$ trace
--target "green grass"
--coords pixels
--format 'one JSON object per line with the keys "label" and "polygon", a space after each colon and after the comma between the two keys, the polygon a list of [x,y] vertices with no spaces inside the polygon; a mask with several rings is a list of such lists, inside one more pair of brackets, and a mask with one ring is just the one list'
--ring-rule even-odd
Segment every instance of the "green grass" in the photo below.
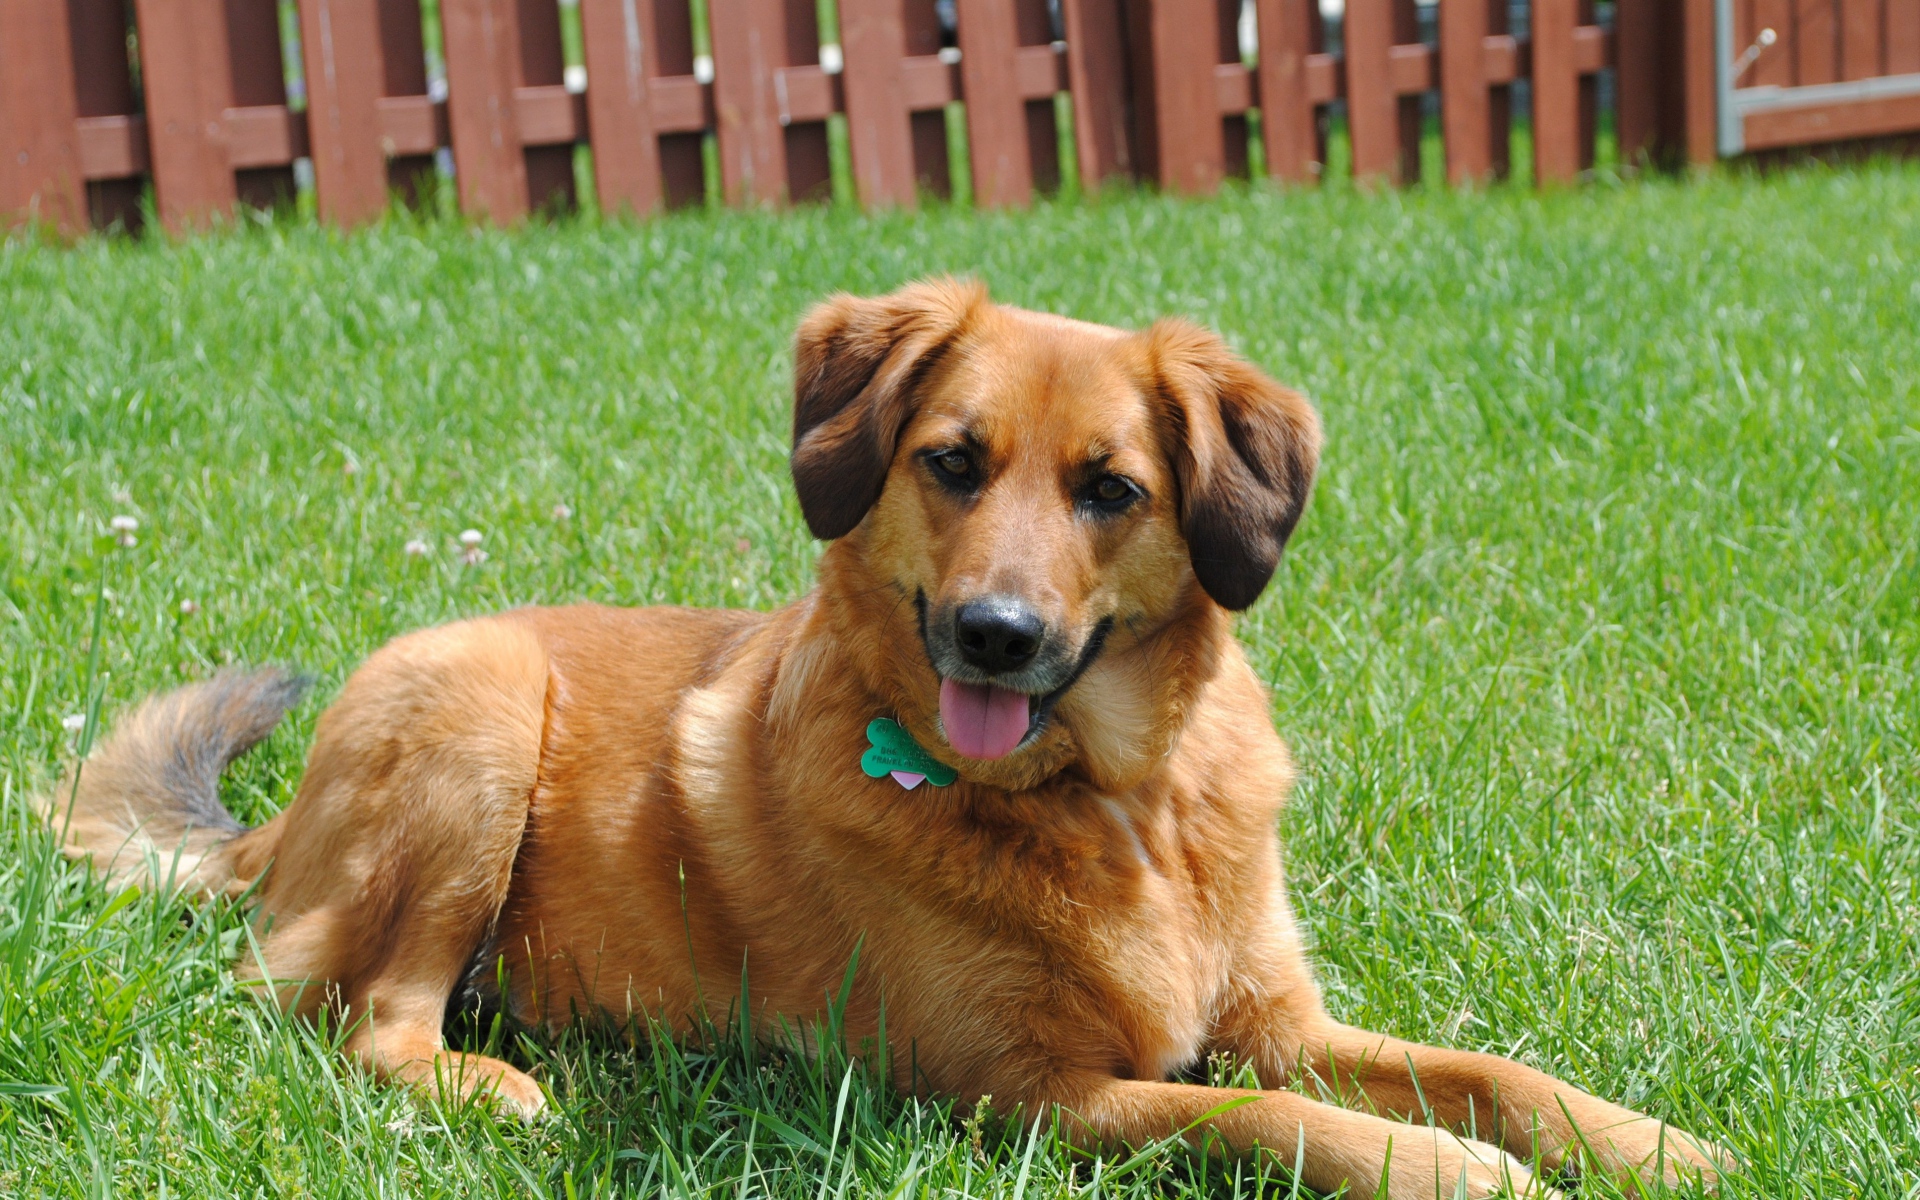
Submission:
{"label": "green grass", "polygon": [[[559,1118],[531,1129],[374,1087],[328,1054],[325,1035],[263,1012],[224,972],[244,928],[237,912],[109,894],[55,858],[23,805],[75,746],[61,719],[87,708],[96,589],[106,586],[99,686],[105,712],[229,662],[292,662],[320,677],[316,696],[230,778],[229,803],[255,820],[288,800],[317,714],[359,658],[402,630],[511,604],[581,600],[773,607],[806,589],[814,556],[785,479],[789,330],[828,289],[879,290],[936,270],[978,273],[1006,300],[1124,324],[1189,313],[1319,400],[1330,432],[1324,477],[1274,588],[1240,627],[1302,773],[1285,825],[1292,885],[1337,1015],[1404,1035],[1508,1053],[1728,1143],[1744,1161],[1728,1196],[1915,1197],[1920,1027],[1920,687],[1920,170],[1886,167],[1486,194],[1235,191],[1204,204],[1130,195],[1009,217],[946,209],[913,216],[692,214],[646,225],[566,223],[504,234],[404,221],[348,238],[291,219],[200,240],[0,249],[0,1195],[777,1195],[1088,1194],[1244,1196],[1255,1174],[1167,1149],[1095,1166],[1052,1141],[876,1091],[831,1052],[815,1063],[590,1035],[505,1040],[554,1086]],[[139,546],[122,551],[104,533],[116,512],[140,518]],[[461,566],[454,537],[483,529],[488,561]]]}

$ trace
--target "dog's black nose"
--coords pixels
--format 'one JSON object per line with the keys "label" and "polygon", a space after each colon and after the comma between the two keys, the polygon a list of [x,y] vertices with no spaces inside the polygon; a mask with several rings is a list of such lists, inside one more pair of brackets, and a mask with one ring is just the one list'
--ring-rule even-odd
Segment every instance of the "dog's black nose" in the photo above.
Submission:
{"label": "dog's black nose", "polygon": [[969,663],[985,671],[996,673],[1018,670],[1032,660],[1039,650],[1045,631],[1045,623],[1031,607],[1012,597],[993,596],[961,604],[955,615],[955,636],[960,652]]}

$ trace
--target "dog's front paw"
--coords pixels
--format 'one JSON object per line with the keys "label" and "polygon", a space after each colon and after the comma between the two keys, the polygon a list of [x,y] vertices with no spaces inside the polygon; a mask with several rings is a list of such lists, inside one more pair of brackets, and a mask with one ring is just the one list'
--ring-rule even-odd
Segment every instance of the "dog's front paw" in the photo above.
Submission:
{"label": "dog's front paw", "polygon": [[1388,1200],[1431,1200],[1435,1197],[1481,1200],[1497,1197],[1512,1197],[1524,1200],[1564,1200],[1562,1194],[1539,1179],[1528,1167],[1492,1144],[1453,1135],[1444,1130],[1433,1130],[1431,1165],[1429,1170],[1424,1136],[1418,1149],[1394,1150]]}
{"label": "dog's front paw", "polygon": [[1670,1186],[1697,1181],[1712,1187],[1734,1160],[1724,1148],[1655,1118],[1635,1115],[1629,1120],[1597,1130],[1584,1130],[1580,1139],[1580,1157],[1598,1158],[1600,1166],[1624,1186],[1659,1184]]}

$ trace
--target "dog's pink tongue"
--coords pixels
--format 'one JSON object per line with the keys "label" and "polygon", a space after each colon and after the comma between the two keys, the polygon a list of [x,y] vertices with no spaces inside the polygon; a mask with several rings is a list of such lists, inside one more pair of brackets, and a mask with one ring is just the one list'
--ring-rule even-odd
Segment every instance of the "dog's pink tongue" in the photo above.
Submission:
{"label": "dog's pink tongue", "polygon": [[954,749],[965,756],[978,759],[997,759],[1011,752],[1023,738],[1029,726],[1029,698],[1025,694],[996,686],[962,683],[949,678],[942,680],[940,695],[941,718],[947,739]]}

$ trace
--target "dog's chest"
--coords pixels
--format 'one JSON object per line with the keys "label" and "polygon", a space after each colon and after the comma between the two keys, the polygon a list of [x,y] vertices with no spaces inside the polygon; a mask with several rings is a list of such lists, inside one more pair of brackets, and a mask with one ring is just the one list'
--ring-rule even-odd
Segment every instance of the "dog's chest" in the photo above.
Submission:
{"label": "dog's chest", "polygon": [[995,829],[966,861],[971,912],[982,937],[982,967],[973,978],[996,981],[996,986],[967,993],[994,1011],[975,1014],[1039,1031],[1044,1039],[1093,1054],[1102,1067],[1130,1077],[1163,1079],[1200,1056],[1224,989],[1227,958],[1219,915],[1224,908],[1203,861],[1168,814],[1143,816],[1117,801],[1094,800],[1076,821],[1051,828]]}

